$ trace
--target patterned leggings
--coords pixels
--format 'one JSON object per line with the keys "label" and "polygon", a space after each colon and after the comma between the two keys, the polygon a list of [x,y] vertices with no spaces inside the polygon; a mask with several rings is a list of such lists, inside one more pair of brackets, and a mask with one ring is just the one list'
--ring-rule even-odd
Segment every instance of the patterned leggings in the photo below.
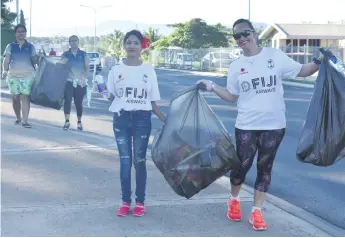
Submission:
{"label": "patterned leggings", "polygon": [[235,127],[236,146],[238,158],[240,159],[242,165],[240,169],[235,171],[231,171],[230,180],[233,185],[241,185],[245,180],[246,175],[251,167],[253,163],[256,153],[258,150],[257,169],[257,176],[255,184],[255,189],[261,192],[267,192],[271,181],[271,172],[276,153],[283,138],[285,134],[285,129],[273,130],[242,130]]}

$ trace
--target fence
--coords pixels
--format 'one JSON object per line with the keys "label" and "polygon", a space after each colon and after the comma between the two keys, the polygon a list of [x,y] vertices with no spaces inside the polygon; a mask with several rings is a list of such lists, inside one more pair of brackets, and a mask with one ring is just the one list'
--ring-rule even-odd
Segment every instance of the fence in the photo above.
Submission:
{"label": "fence", "polygon": [[235,48],[213,48],[191,49],[170,49],[159,51],[151,51],[150,56],[150,63],[158,67],[175,68],[180,69],[184,69],[204,71],[226,71],[229,67],[230,63],[241,55],[242,50],[234,47]]}
{"label": "fence", "polygon": [[[223,72],[227,71],[231,63],[241,55],[243,51],[236,47],[231,48],[218,48],[196,49],[169,49],[160,51],[156,50],[151,51],[150,56],[150,63],[156,67],[160,67],[176,69],[185,69],[189,70],[210,72],[214,71]],[[319,56],[319,47],[292,47],[289,46],[285,47],[281,47],[280,49],[296,61],[303,64],[312,62],[313,58]],[[328,47],[339,59],[345,61],[345,48]]]}

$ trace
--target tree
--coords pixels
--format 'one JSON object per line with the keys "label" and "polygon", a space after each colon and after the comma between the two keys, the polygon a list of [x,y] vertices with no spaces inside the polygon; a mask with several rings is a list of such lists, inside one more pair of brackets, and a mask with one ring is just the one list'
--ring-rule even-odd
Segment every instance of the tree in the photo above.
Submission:
{"label": "tree", "polygon": [[167,26],[176,28],[170,36],[162,38],[155,45],[158,49],[163,48],[167,46],[176,46],[189,49],[205,48],[214,47],[228,47],[227,29],[220,24],[214,25],[208,25],[206,22],[199,18],[196,18],[184,23],[171,24]]}
{"label": "tree", "polygon": [[17,14],[13,12],[10,11],[6,4],[12,1],[13,0],[1,0],[1,28],[4,29],[12,29],[13,27],[13,23],[17,16]]}
{"label": "tree", "polygon": [[26,25],[26,21],[24,15],[23,10],[20,10],[20,24],[25,25]]}
{"label": "tree", "polygon": [[100,53],[105,55],[107,56],[111,56],[117,58],[119,61],[120,57],[121,57],[125,55],[124,48],[123,50],[123,45],[124,33],[118,30],[114,30],[114,32],[105,36],[100,42],[99,40],[99,45]]}
{"label": "tree", "polygon": [[149,39],[151,44],[155,42],[161,38],[161,35],[159,33],[159,29],[154,29],[151,27],[149,27],[147,31],[145,31],[143,35]]}

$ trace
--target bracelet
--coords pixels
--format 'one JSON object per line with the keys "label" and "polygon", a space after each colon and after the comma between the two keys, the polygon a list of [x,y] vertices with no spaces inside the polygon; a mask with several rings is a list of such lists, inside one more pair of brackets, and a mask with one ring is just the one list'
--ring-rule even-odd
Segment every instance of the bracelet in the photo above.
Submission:
{"label": "bracelet", "polygon": [[215,86],[216,86],[214,82],[212,82],[211,86],[212,84],[211,88],[212,86],[212,91],[214,91]]}
{"label": "bracelet", "polygon": [[318,65],[322,64],[320,63],[322,62],[318,59],[314,57],[313,60],[314,63]]}

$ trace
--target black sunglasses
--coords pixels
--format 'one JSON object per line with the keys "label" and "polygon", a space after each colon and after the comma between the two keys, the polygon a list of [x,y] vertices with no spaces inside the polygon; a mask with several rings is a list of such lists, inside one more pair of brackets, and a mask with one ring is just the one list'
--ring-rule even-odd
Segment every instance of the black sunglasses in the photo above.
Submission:
{"label": "black sunglasses", "polygon": [[241,38],[241,36],[246,37],[247,37],[251,34],[250,33],[254,32],[253,30],[251,31],[248,30],[246,31],[233,34],[234,39],[237,40]]}

